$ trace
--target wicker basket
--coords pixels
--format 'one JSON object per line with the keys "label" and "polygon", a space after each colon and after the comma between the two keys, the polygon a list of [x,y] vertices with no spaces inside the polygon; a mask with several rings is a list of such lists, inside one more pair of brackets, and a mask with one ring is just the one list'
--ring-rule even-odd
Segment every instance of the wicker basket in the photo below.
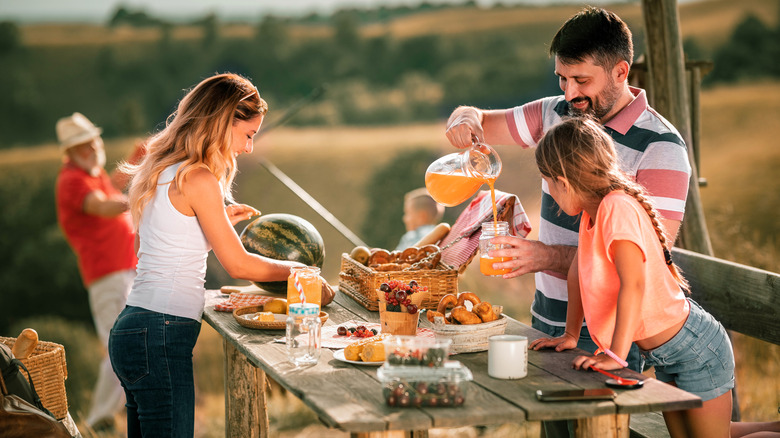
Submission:
{"label": "wicker basket", "polygon": [[421,286],[427,287],[430,295],[421,305],[420,309],[436,309],[439,301],[443,296],[449,293],[458,294],[458,270],[447,269],[445,265],[439,264],[442,269],[430,270],[398,271],[377,271],[361,264],[346,254],[342,254],[341,269],[339,276],[339,290],[354,299],[364,307],[372,311],[378,311],[378,298],[376,293],[381,283],[392,279],[408,283],[409,281],[414,280]]}
{"label": "wicker basket", "polygon": [[[64,380],[67,378],[67,370],[64,346],[51,342],[39,341],[31,355],[26,359],[21,360],[29,372],[36,391],[40,398],[44,407],[48,409],[59,421],[68,415],[68,407]],[[0,337],[0,341],[12,349],[17,338]],[[26,373],[21,373],[26,377]]]}
{"label": "wicker basket", "polygon": [[452,343],[450,349],[450,354],[486,351],[488,348],[490,336],[504,334],[507,324],[507,317],[502,314],[503,310],[503,306],[493,305],[493,311],[499,318],[493,321],[484,323],[464,325],[454,324],[444,324],[441,317],[437,317],[433,326],[433,330],[437,339],[444,338],[452,339]]}

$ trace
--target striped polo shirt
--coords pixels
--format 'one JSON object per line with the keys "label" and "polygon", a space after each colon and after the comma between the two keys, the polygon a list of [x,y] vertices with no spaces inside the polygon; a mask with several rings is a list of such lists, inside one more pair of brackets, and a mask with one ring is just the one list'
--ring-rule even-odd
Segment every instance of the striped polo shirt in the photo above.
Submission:
{"label": "striped polo shirt", "polygon": [[[691,172],[686,146],[678,132],[669,122],[648,106],[645,91],[637,88],[629,87],[635,99],[603,126],[614,141],[621,169],[638,182],[649,192],[652,201],[661,215],[670,220],[682,220]],[[506,119],[510,131],[516,143],[525,148],[535,147],[546,131],[568,114],[568,104],[562,95],[540,99],[506,111]],[[535,274],[536,291],[531,310],[532,315],[541,321],[550,325],[564,327],[566,319],[567,289],[566,276],[557,272],[543,271]],[[546,183],[542,180],[541,218],[539,228],[539,240],[545,244],[576,246],[578,241],[579,217],[569,216],[562,212],[550,194]]]}

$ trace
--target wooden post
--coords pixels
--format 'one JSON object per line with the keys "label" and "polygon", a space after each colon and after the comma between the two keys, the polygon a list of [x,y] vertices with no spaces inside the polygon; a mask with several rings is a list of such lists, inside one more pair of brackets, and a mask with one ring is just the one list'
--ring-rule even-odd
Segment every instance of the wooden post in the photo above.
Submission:
{"label": "wooden post", "polygon": [[614,415],[603,415],[594,417],[577,419],[574,434],[576,438],[628,438],[630,434],[629,421],[629,414],[616,414]]}
{"label": "wooden post", "polygon": [[686,80],[685,66],[679,28],[676,0],[642,0],[643,14],[647,44],[647,64],[653,107],[676,127],[688,146],[688,152],[692,170],[684,218],[678,244],[683,247],[707,255],[713,254],[699,193],[698,177],[691,133],[691,121]]}
{"label": "wooden post", "polygon": [[245,356],[231,343],[223,340],[225,356],[225,413],[226,417],[225,430],[225,437],[264,438],[269,437],[269,421],[267,410],[266,376],[265,372],[249,363]]}

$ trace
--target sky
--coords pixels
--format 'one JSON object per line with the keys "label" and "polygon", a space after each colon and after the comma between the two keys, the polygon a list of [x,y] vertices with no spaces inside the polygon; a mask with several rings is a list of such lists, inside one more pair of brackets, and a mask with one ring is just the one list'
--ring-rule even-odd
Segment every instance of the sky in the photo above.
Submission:
{"label": "sky", "polygon": [[[239,17],[255,19],[268,13],[285,16],[301,16],[313,12],[328,14],[345,7],[371,8],[381,6],[408,5],[412,6],[419,5],[422,0],[0,0],[0,21],[9,20],[20,22],[34,22],[38,21],[55,22],[106,22],[120,6],[133,10],[143,10],[152,15],[173,20],[200,17],[213,12],[222,18],[234,18]],[[575,0],[476,0],[479,5],[489,6],[499,2],[506,5],[524,3],[543,4],[567,2],[582,3]],[[430,4],[445,3],[463,3],[465,0],[427,0]],[[591,0],[587,3],[607,3],[608,1]]]}

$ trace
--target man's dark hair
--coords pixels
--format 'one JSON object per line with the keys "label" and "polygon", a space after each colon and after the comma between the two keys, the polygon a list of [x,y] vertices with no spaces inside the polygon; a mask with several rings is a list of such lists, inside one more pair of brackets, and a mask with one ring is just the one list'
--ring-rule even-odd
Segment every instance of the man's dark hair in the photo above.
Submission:
{"label": "man's dark hair", "polygon": [[587,57],[591,57],[594,63],[606,69],[610,69],[623,59],[631,66],[633,59],[633,50],[632,35],[627,25],[615,14],[604,9],[588,6],[565,22],[552,39],[549,52],[550,56],[557,56],[562,63],[567,64],[583,62]]}

